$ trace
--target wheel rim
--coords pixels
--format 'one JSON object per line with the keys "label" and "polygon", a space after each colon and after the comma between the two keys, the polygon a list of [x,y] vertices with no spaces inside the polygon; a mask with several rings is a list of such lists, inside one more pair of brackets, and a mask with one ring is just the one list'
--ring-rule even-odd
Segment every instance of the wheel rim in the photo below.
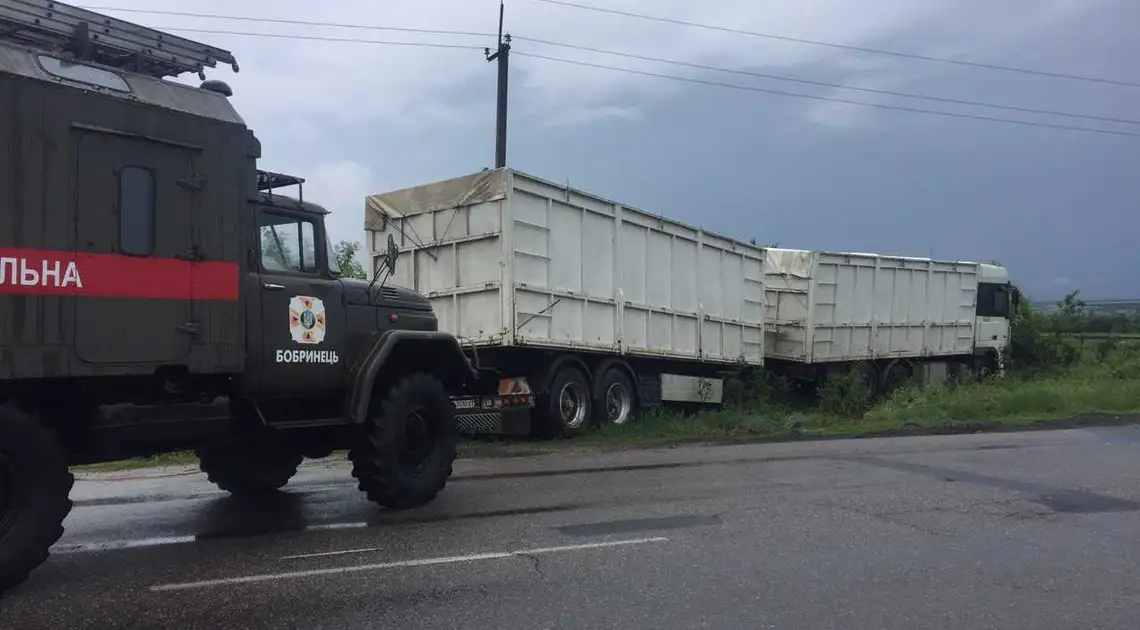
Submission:
{"label": "wheel rim", "polygon": [[582,384],[575,382],[565,383],[559,394],[558,401],[560,419],[565,427],[572,429],[578,429],[584,424],[587,416],[587,396],[585,388]]}
{"label": "wheel rim", "polygon": [[7,460],[0,454],[0,536],[7,532],[13,520],[14,491],[12,474]]}
{"label": "wheel rim", "polygon": [[435,442],[435,431],[433,426],[424,415],[422,408],[416,407],[409,413],[404,425],[403,440],[403,447],[400,454],[400,460],[406,468],[413,470],[421,469],[434,450]]}
{"label": "wheel rim", "polygon": [[605,395],[605,401],[606,417],[608,422],[618,425],[625,424],[629,419],[631,415],[632,405],[632,395],[628,388],[622,383],[611,383],[607,389]]}

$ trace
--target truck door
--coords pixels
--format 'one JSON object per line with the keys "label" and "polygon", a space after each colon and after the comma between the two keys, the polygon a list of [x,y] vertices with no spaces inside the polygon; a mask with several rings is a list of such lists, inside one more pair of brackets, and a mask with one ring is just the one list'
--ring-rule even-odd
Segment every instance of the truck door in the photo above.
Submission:
{"label": "truck door", "polygon": [[198,153],[194,148],[105,132],[82,131],[77,140],[75,181],[76,259],[80,274],[88,272],[86,286],[76,289],[75,312],[75,345],[78,358],[89,363],[158,363],[183,361],[190,351],[192,324],[192,283],[189,262],[181,260],[194,243],[193,231],[198,192],[192,182]]}
{"label": "truck door", "polygon": [[249,343],[261,343],[261,349],[251,348],[250,357],[260,357],[260,390],[266,394],[281,395],[333,393],[344,388],[344,348],[346,313],[341,296],[340,282],[329,274],[325,262],[319,254],[324,249],[317,244],[325,242],[322,226],[310,215],[263,206],[259,208],[258,225],[260,318],[249,322],[259,321],[261,330],[248,330]]}

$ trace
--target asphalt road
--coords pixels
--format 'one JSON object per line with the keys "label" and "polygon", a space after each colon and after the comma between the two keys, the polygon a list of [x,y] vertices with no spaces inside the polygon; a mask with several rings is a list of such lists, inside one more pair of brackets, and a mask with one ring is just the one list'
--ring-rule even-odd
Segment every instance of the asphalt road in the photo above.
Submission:
{"label": "asphalt road", "polygon": [[587,628],[1036,629],[1136,627],[1140,596],[1140,427],[1033,433],[693,448],[463,460],[447,490],[429,507],[398,514],[376,510],[357,493],[342,463],[307,466],[282,495],[259,503],[239,503],[215,491],[197,474],[101,477],[77,483],[76,508],[53,558],[25,585],[0,599],[0,629],[136,628],[193,629],[372,628]]}

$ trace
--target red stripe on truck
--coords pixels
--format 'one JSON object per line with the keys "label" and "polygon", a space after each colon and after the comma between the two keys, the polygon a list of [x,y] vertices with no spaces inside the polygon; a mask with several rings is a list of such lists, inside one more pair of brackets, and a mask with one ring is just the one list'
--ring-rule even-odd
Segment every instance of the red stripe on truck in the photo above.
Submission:
{"label": "red stripe on truck", "polygon": [[0,248],[0,295],[47,295],[91,297],[234,301],[238,299],[239,265],[228,262],[192,262],[169,258],[137,257],[112,254],[101,254],[9,248]]}

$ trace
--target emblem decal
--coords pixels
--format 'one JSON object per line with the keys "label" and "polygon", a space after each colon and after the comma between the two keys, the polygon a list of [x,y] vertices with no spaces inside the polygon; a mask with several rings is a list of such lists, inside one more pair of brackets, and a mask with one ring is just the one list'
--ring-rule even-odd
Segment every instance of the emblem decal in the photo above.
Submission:
{"label": "emblem decal", "polygon": [[290,321],[289,325],[292,338],[296,343],[305,344],[319,344],[324,340],[326,329],[326,323],[325,308],[321,299],[307,296],[294,296],[291,300],[289,306]]}

